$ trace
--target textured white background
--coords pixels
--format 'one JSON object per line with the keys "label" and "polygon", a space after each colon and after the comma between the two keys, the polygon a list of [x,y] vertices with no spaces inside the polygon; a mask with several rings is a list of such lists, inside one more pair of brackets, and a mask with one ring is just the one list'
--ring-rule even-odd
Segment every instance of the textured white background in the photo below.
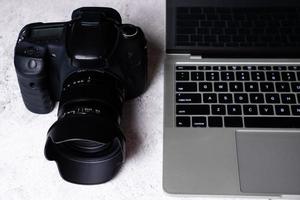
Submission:
{"label": "textured white background", "polygon": [[[117,1],[107,0],[37,0],[33,1],[17,0],[0,0],[0,108],[0,200],[19,200],[78,199],[99,199],[103,200],[110,199],[188,199],[200,199],[196,197],[172,197],[162,191],[162,161],[163,95],[163,62],[165,23],[165,0],[147,0],[139,1],[121,0]],[[69,20],[72,10],[83,6],[108,6],[117,9],[123,18],[123,22],[130,23],[140,26],[144,31],[149,42],[149,67],[150,85],[146,93],[137,99],[126,103],[122,123],[127,141],[127,160],[120,172],[113,180],[103,185],[87,186],[76,185],[63,181],[59,175],[55,162],[50,162],[45,159],[43,153],[47,131],[56,119],[57,108],[48,115],[39,115],[31,113],[24,107],[19,89],[13,64],[13,52],[18,33],[23,26],[29,23],[38,21],[45,22]]]}

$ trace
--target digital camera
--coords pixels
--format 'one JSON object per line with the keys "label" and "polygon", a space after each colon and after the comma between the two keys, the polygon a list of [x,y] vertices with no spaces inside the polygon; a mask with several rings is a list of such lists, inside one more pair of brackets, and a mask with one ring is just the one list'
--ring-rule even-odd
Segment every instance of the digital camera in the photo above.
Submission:
{"label": "digital camera", "polygon": [[73,11],[71,21],[54,23],[35,23],[27,25],[20,32],[15,49],[14,63],[23,100],[26,107],[32,112],[41,114],[48,113],[53,110],[56,101],[59,101],[58,120],[49,128],[45,149],[45,155],[47,159],[56,161],[61,176],[67,181],[80,184],[96,184],[105,182],[111,179],[119,169],[125,158],[125,139],[120,128],[120,119],[123,101],[139,96],[145,90],[147,83],[147,43],[143,33],[139,27],[129,24],[122,24],[121,18],[118,12],[112,8],[92,7],[84,7]]}

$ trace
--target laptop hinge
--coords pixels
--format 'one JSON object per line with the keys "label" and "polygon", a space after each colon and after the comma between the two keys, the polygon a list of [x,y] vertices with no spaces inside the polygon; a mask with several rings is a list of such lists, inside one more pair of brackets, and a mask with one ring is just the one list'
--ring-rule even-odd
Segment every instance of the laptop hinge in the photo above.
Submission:
{"label": "laptop hinge", "polygon": [[190,59],[195,59],[200,60],[198,59],[202,59],[204,58],[200,55],[190,55]]}
{"label": "laptop hinge", "polygon": [[204,58],[200,55],[186,54],[177,53],[179,54],[175,53],[169,54],[171,53],[167,54],[173,56],[180,56],[187,57],[191,59],[200,60],[198,59],[202,59]]}

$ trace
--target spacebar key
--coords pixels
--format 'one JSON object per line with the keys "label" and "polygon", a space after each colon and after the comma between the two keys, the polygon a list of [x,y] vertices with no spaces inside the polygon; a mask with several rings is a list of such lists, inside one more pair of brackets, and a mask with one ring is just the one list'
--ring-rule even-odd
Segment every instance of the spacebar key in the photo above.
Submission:
{"label": "spacebar key", "polygon": [[300,118],[292,117],[245,117],[244,119],[245,127],[258,128],[300,128]]}

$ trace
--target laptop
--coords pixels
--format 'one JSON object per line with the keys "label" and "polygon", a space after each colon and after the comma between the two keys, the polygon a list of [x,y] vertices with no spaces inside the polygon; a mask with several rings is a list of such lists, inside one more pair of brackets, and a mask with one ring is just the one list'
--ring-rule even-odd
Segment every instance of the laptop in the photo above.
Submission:
{"label": "laptop", "polygon": [[296,0],[167,0],[166,60],[165,67],[163,161],[163,188],[167,193],[176,194],[248,196],[281,197],[300,195],[300,1]]}

